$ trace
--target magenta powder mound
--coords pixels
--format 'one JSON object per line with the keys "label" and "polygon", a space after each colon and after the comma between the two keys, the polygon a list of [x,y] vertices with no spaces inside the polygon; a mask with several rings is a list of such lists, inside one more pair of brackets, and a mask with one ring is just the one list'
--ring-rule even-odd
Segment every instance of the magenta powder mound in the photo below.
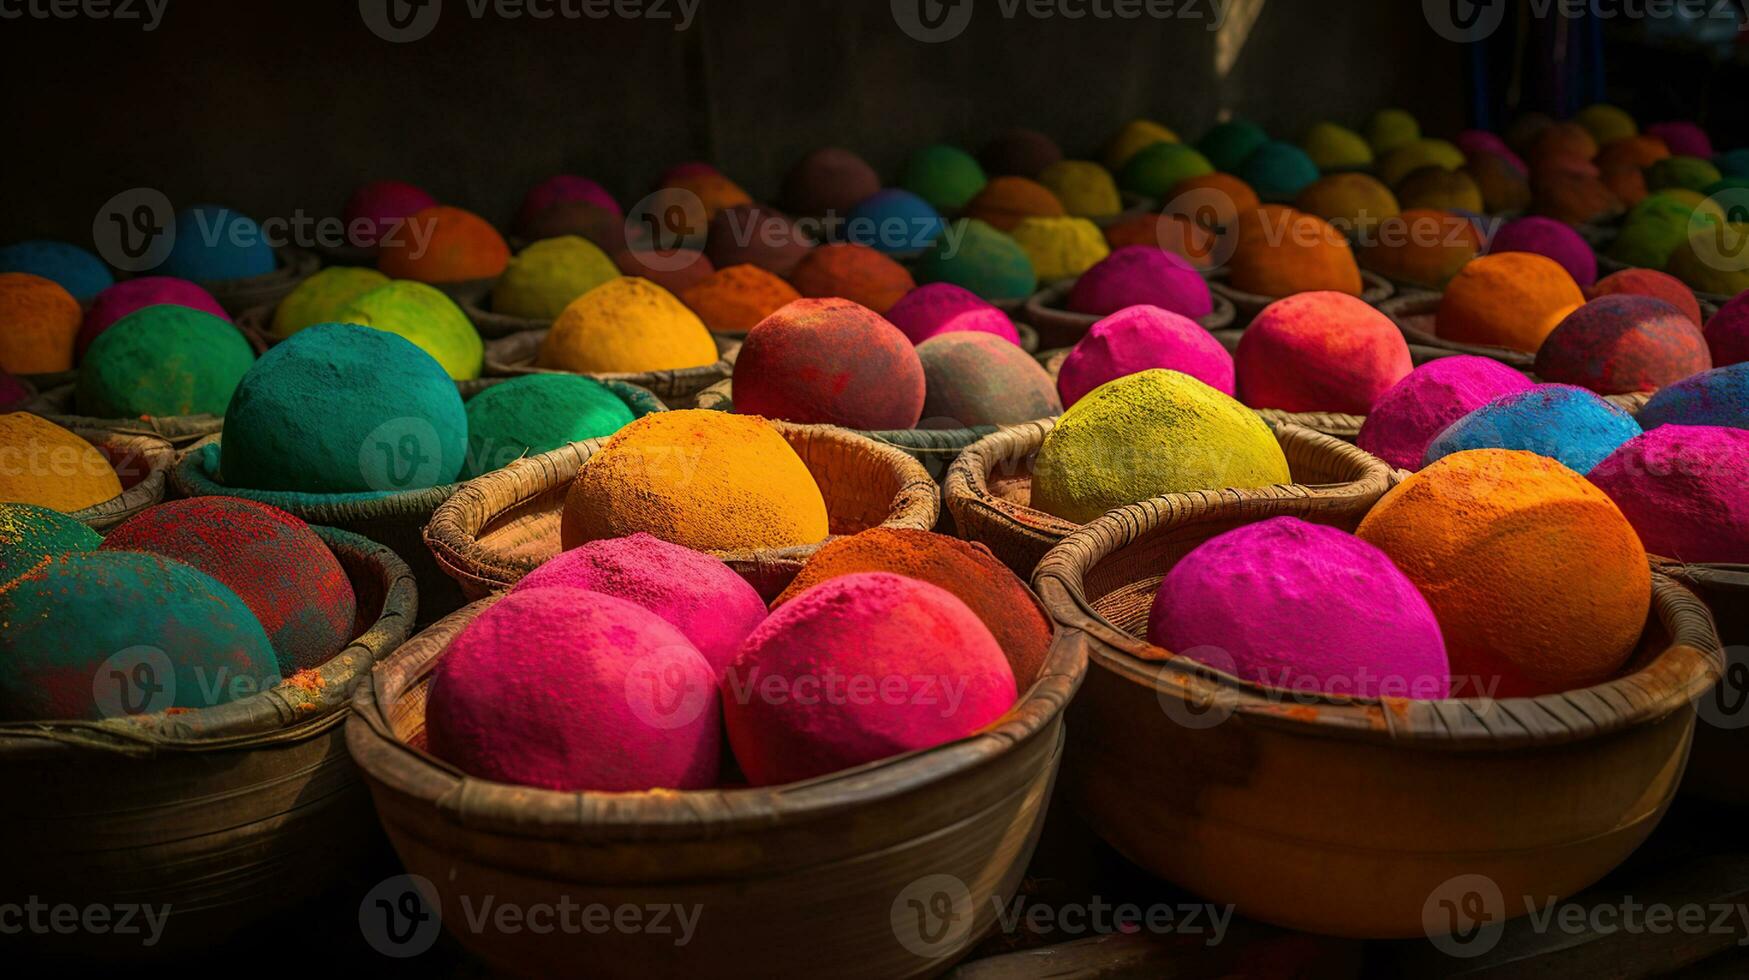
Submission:
{"label": "magenta powder mound", "polygon": [[1626,441],[1586,475],[1614,501],[1638,534],[1648,553],[1688,563],[1749,563],[1749,480],[1749,429],[1666,424]]}
{"label": "magenta powder mound", "polygon": [[35,398],[35,392],[22,381],[4,370],[0,370],[0,410],[10,411]]}
{"label": "magenta powder mound", "polygon": [[370,182],[359,186],[348,199],[342,211],[348,242],[372,250],[388,235],[406,235],[401,229],[404,222],[422,210],[437,206],[437,199],[421,188],[403,181],[384,180]]}
{"label": "magenta powder mound", "polygon": [[722,686],[724,719],[735,758],[752,785],[772,785],[803,780],[966,737],[1001,718],[1016,701],[1017,688],[1009,662],[987,627],[959,598],[932,584],[889,573],[856,573],[827,580],[779,606],[747,640]]}
{"label": "magenta powder mound", "polygon": [[147,276],[122,281],[99,292],[87,310],[76,340],[76,358],[82,358],[90,345],[101,333],[118,320],[144,307],[154,305],[176,305],[199,310],[229,321],[230,317],[214,297],[203,288],[188,280],[162,276]]}
{"label": "magenta powder mound", "polygon": [[1021,342],[1018,331],[1007,314],[974,293],[954,284],[942,282],[919,286],[906,293],[884,316],[917,345],[939,334],[957,331],[974,331],[992,334],[1017,345]]}
{"label": "magenta powder mound", "polygon": [[1110,381],[1153,368],[1166,368],[1186,374],[1230,396],[1235,394],[1235,366],[1233,357],[1206,328],[1182,315],[1149,305],[1137,305],[1114,312],[1095,323],[1065,358],[1060,368],[1057,384],[1064,408],[1072,406],[1090,391]]}
{"label": "magenta powder mound", "polygon": [[588,542],[548,560],[518,582],[510,593],[561,586],[614,596],[645,608],[677,628],[709,662],[718,680],[731,663],[743,640],[766,616],[765,604],[755,589],[719,559],[641,532],[627,537]]}
{"label": "magenta powder mound", "polygon": [[577,202],[603,210],[620,219],[623,214],[621,207],[611,194],[597,182],[577,175],[561,174],[549,178],[537,184],[526,193],[517,214],[516,227],[527,230],[543,212],[556,205]]}
{"label": "magenta powder mound", "polygon": [[916,347],[926,378],[926,398],[919,429],[956,429],[976,426],[1017,424],[1061,414],[1063,407],[1049,374],[1033,357],[1014,344],[992,334],[973,331],[954,331],[931,338]]}
{"label": "magenta powder mound", "polygon": [[1135,305],[1149,305],[1194,319],[1206,316],[1212,311],[1212,297],[1206,281],[1186,259],[1165,250],[1142,245],[1120,247],[1085,271],[1077,280],[1066,300],[1067,308],[1075,312],[1104,316]]}
{"label": "magenta powder mound", "polygon": [[1430,442],[1454,422],[1499,396],[1529,389],[1534,384],[1526,375],[1491,358],[1469,355],[1437,358],[1417,367],[1373,402],[1356,440],[1358,447],[1401,469],[1419,470]]}
{"label": "magenta powder mound", "polygon": [[452,639],[435,667],[425,711],[429,751],[471,775],[500,782],[563,791],[643,791],[657,788],[702,789],[716,784],[720,765],[720,699],[712,666],[675,627],[641,606],[609,595],[553,586],[509,593],[479,614]]}
{"label": "magenta powder mound", "polygon": [[1534,372],[1545,381],[1580,386],[1602,394],[1653,391],[1713,367],[1704,335],[1677,307],[1652,297],[1618,294],[1593,299],[1566,316],[1544,340],[1536,355]]}
{"label": "magenta powder mound", "polygon": [[1704,332],[1715,367],[1721,367],[1749,361],[1749,292],[1744,292],[1723,305],[1706,323]]}
{"label": "magenta powder mound", "polygon": [[1234,356],[1240,400],[1251,407],[1279,409],[1290,412],[1331,412],[1365,415],[1377,398],[1412,371],[1408,346],[1393,320],[1355,296],[1329,291],[1316,291],[1287,296],[1268,305],[1243,332]]}
{"label": "magenta powder mound", "polygon": [[1672,121],[1653,124],[1645,129],[1645,135],[1655,137],[1664,143],[1672,155],[1697,157],[1708,160],[1714,155],[1711,141],[1704,129],[1694,123],[1685,121]]}
{"label": "magenta powder mound", "polygon": [[926,397],[923,369],[911,340],[881,316],[849,299],[810,299],[793,300],[755,325],[745,337],[732,377],[731,394],[735,412],[807,424],[830,424],[865,430],[913,429],[918,424]]}
{"label": "magenta powder mound", "polygon": [[1450,694],[1450,666],[1440,628],[1426,599],[1380,549],[1340,530],[1284,516],[1220,533],[1189,552],[1164,577],[1149,616],[1148,642],[1248,681],[1278,689],[1367,698],[1442,699]]}
{"label": "magenta powder mound", "polygon": [[1459,132],[1452,142],[1469,158],[1477,153],[1490,153],[1502,158],[1522,174],[1529,174],[1529,168],[1525,161],[1515,153],[1499,135],[1485,130],[1470,129]]}
{"label": "magenta powder mound", "polygon": [[1589,287],[1597,281],[1597,262],[1594,250],[1572,227],[1558,220],[1537,216],[1531,216],[1508,221],[1492,236],[1488,248],[1489,255],[1507,252],[1528,252],[1542,255],[1562,266],[1581,287]]}

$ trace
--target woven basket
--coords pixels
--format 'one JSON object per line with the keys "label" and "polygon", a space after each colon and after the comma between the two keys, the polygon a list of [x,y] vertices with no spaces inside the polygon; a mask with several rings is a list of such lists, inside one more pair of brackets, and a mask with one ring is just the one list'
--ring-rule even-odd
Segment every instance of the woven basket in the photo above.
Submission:
{"label": "woven basket", "polygon": [[[996,923],[996,910],[1014,896],[1039,836],[1061,752],[1063,708],[1080,682],[1085,664],[1073,650],[1053,651],[1036,680],[1003,718],[969,738],[781,787],[615,793],[557,792],[472,779],[425,751],[424,713],[432,667],[452,637],[491,601],[486,599],[438,623],[380,664],[357,693],[347,728],[348,745],[372,790],[379,816],[408,871],[434,882],[443,914],[457,941],[496,973],[530,976],[571,975],[586,961],[591,975],[605,978],[810,976],[828,962],[835,977],[884,978],[937,976]],[[656,903],[698,910],[696,931],[686,943],[646,930],[612,929],[595,936],[466,929],[465,909],[487,898],[522,909],[565,901],[610,907]],[[925,919],[926,945],[903,940],[917,934],[911,898],[926,908],[944,886],[970,897],[955,925],[936,933]]]}
{"label": "woven basket", "polygon": [[[1022,578],[1029,578],[1043,555],[1082,525],[1030,507],[1031,472],[1034,457],[1055,420],[1050,419],[1002,429],[967,448],[950,469],[944,488],[945,501],[962,538],[983,544]],[[1393,484],[1390,465],[1336,438],[1295,425],[1271,426],[1287,459],[1294,483],[1249,489],[1221,489],[1169,494],[1154,498],[1149,504],[1169,511],[1222,504],[1243,509],[1254,517],[1315,513],[1319,521],[1352,530],[1376,500]]]}
{"label": "woven basket", "polygon": [[1659,560],[1660,569],[1695,592],[1711,608],[1726,654],[1726,669],[1722,681],[1701,701],[1701,720],[1696,729],[1693,748],[1681,785],[1682,793],[1738,808],[1749,808],[1749,786],[1742,777],[1749,756],[1749,669],[1749,593],[1749,564],[1686,564]]}
{"label": "woven basket", "polygon": [[169,443],[157,436],[139,433],[123,433],[75,426],[70,429],[98,449],[114,468],[123,488],[123,494],[107,501],[68,515],[97,531],[106,531],[164,499],[168,475],[176,461],[176,453]]}
{"label": "woven basket", "polygon": [[209,292],[227,313],[234,317],[253,307],[262,305],[273,306],[289,294],[305,279],[317,271],[321,262],[314,253],[299,248],[287,246],[277,249],[278,265],[271,273],[241,279],[199,282],[200,286]]}
{"label": "woven basket", "polygon": [[[1064,281],[1041,290],[1028,299],[1023,315],[1037,331],[1040,345],[1045,348],[1072,347],[1084,336],[1089,328],[1103,318],[1099,315],[1078,313],[1065,309],[1063,305],[1078,278]],[[1209,314],[1196,320],[1211,332],[1232,326],[1237,314],[1234,305],[1227,297],[1210,293],[1214,306]]]}
{"label": "woven basket", "polygon": [[[456,580],[467,597],[476,599],[509,587],[560,550],[560,518],[565,497],[579,470],[607,440],[591,440],[525,459],[469,482],[433,513],[423,535],[437,565]],[[811,471],[825,498],[832,535],[849,534],[875,526],[930,530],[940,514],[937,486],[916,460],[895,448],[880,445],[842,428],[772,422]],[[718,552],[719,556],[769,599],[781,592],[820,544],[747,552]]]}
{"label": "woven basket", "polygon": [[82,957],[104,952],[133,957],[194,952],[217,944],[239,928],[272,918],[332,885],[378,838],[359,776],[345,751],[342,726],[354,688],[374,661],[406,642],[417,600],[409,570],[391,551],[352,534],[316,527],[352,580],[360,609],[355,640],[301,683],[288,682],[233,702],[202,709],[93,721],[0,723],[0,773],[16,790],[0,810],[0,833],[7,841],[7,894],[109,908],[128,903],[170,904],[169,921],[157,946],[142,947],[140,935],[42,935],[36,940]]}
{"label": "woven basket", "polygon": [[[1266,307],[1283,297],[1273,297],[1244,292],[1229,285],[1229,271],[1222,270],[1208,280],[1211,291],[1229,300],[1236,310],[1236,322],[1242,326],[1247,324]],[[1395,288],[1387,278],[1362,268],[1360,275],[1363,281],[1363,291],[1360,298],[1371,306],[1379,307],[1395,294]]]}
{"label": "woven basket", "polygon": [[[713,336],[721,356],[716,363],[701,367],[649,372],[589,374],[599,380],[620,380],[646,389],[654,393],[671,408],[688,408],[701,390],[730,376],[740,343],[726,338]],[[542,373],[570,373],[535,366],[536,357],[547,330],[525,331],[487,341],[485,345],[485,375],[503,377]]]}
{"label": "woven basket", "polygon": [[512,336],[519,333],[531,331],[545,331],[551,327],[551,320],[516,316],[496,313],[484,308],[487,299],[483,297],[476,301],[466,301],[460,304],[463,311],[481,337],[489,340]]}
{"label": "woven basket", "polygon": [[1496,921],[1585,888],[1620,862],[1652,831],[1673,796],[1695,724],[1693,701],[1716,681],[1722,668],[1710,617],[1692,593],[1664,575],[1653,575],[1652,619],[1627,675],[1591,688],[1536,698],[1430,701],[1349,699],[1263,688],[1172,655],[1142,640],[1154,594],[1164,573],[1197,543],[1257,517],[1218,502],[1195,508],[1167,508],[1150,501],[1114,511],[1070,536],[1041,562],[1034,583],[1059,626],[1056,645],[1089,657],[1088,679],[1072,709],[1073,740],[1064,769],[1065,789],[1094,830],[1137,865],[1214,903],[1233,903],[1242,916],[1310,932],[1364,938],[1422,937],[1445,889],[1451,902],[1464,897],[1463,875],[1481,875],[1498,887],[1505,909],[1489,909]]}
{"label": "woven basket", "polygon": [[435,282],[427,284],[449,296],[459,306],[482,303],[497,284],[499,276],[451,282]]}

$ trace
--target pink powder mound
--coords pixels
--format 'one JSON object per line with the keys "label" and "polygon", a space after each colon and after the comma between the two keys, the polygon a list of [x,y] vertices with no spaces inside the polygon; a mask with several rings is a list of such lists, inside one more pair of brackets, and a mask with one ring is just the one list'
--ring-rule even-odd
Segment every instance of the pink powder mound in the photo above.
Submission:
{"label": "pink powder mound", "polygon": [[1704,335],[1677,307],[1656,298],[1624,294],[1595,298],[1567,315],[1545,339],[1536,356],[1534,371],[1544,381],[1582,386],[1603,395],[1655,390],[1713,367]]}
{"label": "pink powder mound", "polygon": [[1228,395],[1235,395],[1235,369],[1233,357],[1206,328],[1184,316],[1151,306],[1139,305],[1117,311],[1094,324],[1061,364],[1057,387],[1065,408],[1071,406],[1089,392],[1111,380],[1154,368],[1165,368],[1185,373]]}
{"label": "pink powder mound", "polygon": [[1651,554],[1691,563],[1749,563],[1749,484],[1743,477],[1749,470],[1749,429],[1664,424],[1625,442],[1586,475],[1616,503]]}
{"label": "pink powder mound", "polygon": [[425,712],[430,752],[474,776],[500,782],[565,791],[641,791],[655,788],[698,789],[715,785],[720,765],[720,699],[710,665],[675,627],[638,605],[611,596],[567,588],[543,588],[508,593],[469,623],[449,644],[435,668]]}
{"label": "pink powder mound", "polygon": [[1707,133],[1695,123],[1683,121],[1672,121],[1651,125],[1644,130],[1645,134],[1662,140],[1672,155],[1698,157],[1709,160],[1714,154],[1713,146]]}
{"label": "pink powder mound", "polygon": [[[341,214],[347,227],[347,239],[359,238],[353,243],[371,249],[407,219],[424,209],[437,206],[437,200],[422,188],[400,181],[384,180],[366,183],[358,187],[349,198]],[[369,226],[362,231],[354,227],[355,222],[366,222]]]}
{"label": "pink powder mound", "polygon": [[733,753],[753,785],[772,785],[806,779],[966,737],[1001,718],[1016,701],[1017,690],[1011,667],[987,627],[960,599],[935,585],[889,573],[857,573],[829,579],[781,605],[747,640],[722,686],[724,715]]}
{"label": "pink powder mound", "polygon": [[896,326],[915,344],[919,344],[939,334],[956,331],[974,331],[992,334],[1019,345],[1020,338],[1013,321],[999,309],[970,291],[951,283],[934,283],[913,288],[886,312],[885,317]]}
{"label": "pink powder mound", "polygon": [[0,370],[0,410],[10,411],[23,405],[34,397],[34,392],[17,378],[4,370]]}
{"label": "pink powder mound", "polygon": [[1289,517],[1277,517],[1220,534],[1187,553],[1164,577],[1149,616],[1148,642],[1242,679],[1273,688],[1363,698],[1441,699],[1450,695],[1450,666],[1441,631],[1426,599],[1381,550],[1343,531]]}
{"label": "pink powder mound", "polygon": [[1408,346],[1391,318],[1356,297],[1332,291],[1313,291],[1285,297],[1267,306],[1243,333],[1234,355],[1240,399],[1253,408],[1273,408],[1293,412],[1327,412],[1367,414],[1376,399],[1412,371]]}
{"label": "pink powder mound", "polygon": [[1749,361],[1749,291],[1738,295],[1725,304],[1706,323],[1704,333],[1715,368]]}
{"label": "pink powder mound", "polygon": [[1525,161],[1512,150],[1499,135],[1484,130],[1471,129],[1460,132],[1452,141],[1467,158],[1477,153],[1490,153],[1502,158],[1521,173],[1528,174],[1529,168]]}
{"label": "pink powder mound", "polygon": [[1104,316],[1132,306],[1149,305],[1194,319],[1206,316],[1212,311],[1212,297],[1206,281],[1185,258],[1161,249],[1138,245],[1119,248],[1091,267],[1078,278],[1067,299],[1067,307],[1074,312]]}
{"label": "pink powder mound", "polygon": [[1597,260],[1593,249],[1571,226],[1551,218],[1532,216],[1506,222],[1493,236],[1488,247],[1488,253],[1525,252],[1543,255],[1561,265],[1581,287],[1589,287],[1597,281]]}
{"label": "pink powder mound", "polygon": [[145,276],[121,281],[104,289],[96,295],[86,312],[76,340],[76,355],[80,360],[93,341],[114,322],[144,307],[156,305],[177,305],[206,312],[229,322],[231,318],[214,297],[203,288],[188,280],[162,276]]}
{"label": "pink powder mound", "polygon": [[510,593],[556,587],[574,588],[612,596],[640,605],[677,628],[709,662],[719,680],[747,636],[766,616],[765,604],[755,589],[719,559],[641,532],[627,537],[592,541],[550,559],[518,582]]}
{"label": "pink powder mound", "polygon": [[518,211],[516,222],[517,228],[526,228],[546,209],[559,203],[580,202],[603,209],[617,218],[623,217],[623,211],[619,204],[607,190],[595,181],[577,175],[559,174],[538,183],[527,192]]}
{"label": "pink powder mound", "polygon": [[1421,467],[1429,443],[1454,422],[1497,397],[1529,389],[1534,383],[1524,374],[1490,358],[1466,355],[1437,358],[1416,368],[1374,402],[1357,436],[1357,446],[1396,467],[1415,471]]}

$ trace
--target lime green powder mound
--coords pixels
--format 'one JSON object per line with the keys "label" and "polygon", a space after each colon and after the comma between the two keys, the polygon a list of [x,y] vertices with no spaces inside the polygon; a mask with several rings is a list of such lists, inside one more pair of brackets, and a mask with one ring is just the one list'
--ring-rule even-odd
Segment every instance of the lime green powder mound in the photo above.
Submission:
{"label": "lime green powder mound", "polygon": [[274,338],[283,340],[299,330],[314,324],[335,321],[340,310],[359,297],[391,282],[389,277],[372,268],[336,266],[319,271],[297,286],[276,308],[270,330]]}
{"label": "lime green powder mound", "polygon": [[488,388],[468,401],[465,407],[468,429],[467,455],[463,475],[469,478],[496,470],[524,456],[548,451],[573,442],[609,436],[635,419],[632,411],[621,399],[597,380],[577,375],[545,374],[520,377]]}
{"label": "lime green powder mound", "polygon": [[593,243],[579,236],[561,236],[534,242],[512,258],[492,293],[492,311],[505,315],[552,321],[576,298],[621,274],[612,259]]}
{"label": "lime green powder mound", "polygon": [[102,543],[101,536],[86,525],[62,513],[35,505],[8,502],[0,504],[0,585],[4,585],[49,558],[77,551],[93,551]]}
{"label": "lime green powder mound", "polygon": [[480,376],[483,360],[483,342],[466,315],[447,295],[430,285],[409,280],[395,280],[359,297],[337,312],[335,321],[371,327],[403,337],[434,358],[454,380],[468,380]]}
{"label": "lime green powder mound", "polygon": [[94,340],[81,363],[74,396],[80,414],[102,418],[164,417],[197,414],[223,415],[237,385],[255,360],[251,346],[231,323],[205,312],[174,304],[144,307],[117,321]]}

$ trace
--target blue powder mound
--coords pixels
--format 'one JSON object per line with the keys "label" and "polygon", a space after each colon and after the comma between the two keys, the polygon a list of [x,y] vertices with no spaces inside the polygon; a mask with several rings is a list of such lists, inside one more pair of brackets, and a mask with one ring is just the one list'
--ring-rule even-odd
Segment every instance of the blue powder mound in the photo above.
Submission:
{"label": "blue powder mound", "polygon": [[1643,432],[1634,417],[1587,389],[1561,384],[1540,384],[1523,391],[1500,396],[1451,424],[1429,444],[1424,466],[1450,454],[1475,449],[1494,448],[1529,451],[1553,459],[1583,475],[1622,444]]}
{"label": "blue powder mound", "polygon": [[1270,141],[1264,143],[1251,153],[1238,168],[1236,175],[1250,185],[1263,201],[1285,203],[1294,201],[1302,190],[1319,179],[1320,171],[1308,155],[1296,145],[1281,141]]}
{"label": "blue powder mound", "polygon": [[175,223],[175,239],[168,256],[155,271],[157,275],[177,277],[199,282],[216,282],[248,278],[274,272],[276,259],[260,228],[252,219],[233,210],[215,205],[198,205],[178,212]]}
{"label": "blue powder mound", "polygon": [[845,228],[847,241],[872,247],[884,253],[895,254],[913,253],[929,247],[942,232],[944,225],[941,215],[922,198],[911,192],[895,188],[889,188],[878,192],[858,204],[851,212]]}
{"label": "blue powder mound", "polygon": [[32,274],[56,282],[81,303],[89,302],[97,293],[114,284],[115,280],[109,269],[97,256],[73,244],[50,240],[33,240],[0,247],[0,273],[17,272]]}
{"label": "blue powder mound", "polygon": [[1659,390],[1637,414],[1639,423],[1647,432],[1663,424],[1728,427],[1749,429],[1749,362],[1742,362],[1696,374]]}

